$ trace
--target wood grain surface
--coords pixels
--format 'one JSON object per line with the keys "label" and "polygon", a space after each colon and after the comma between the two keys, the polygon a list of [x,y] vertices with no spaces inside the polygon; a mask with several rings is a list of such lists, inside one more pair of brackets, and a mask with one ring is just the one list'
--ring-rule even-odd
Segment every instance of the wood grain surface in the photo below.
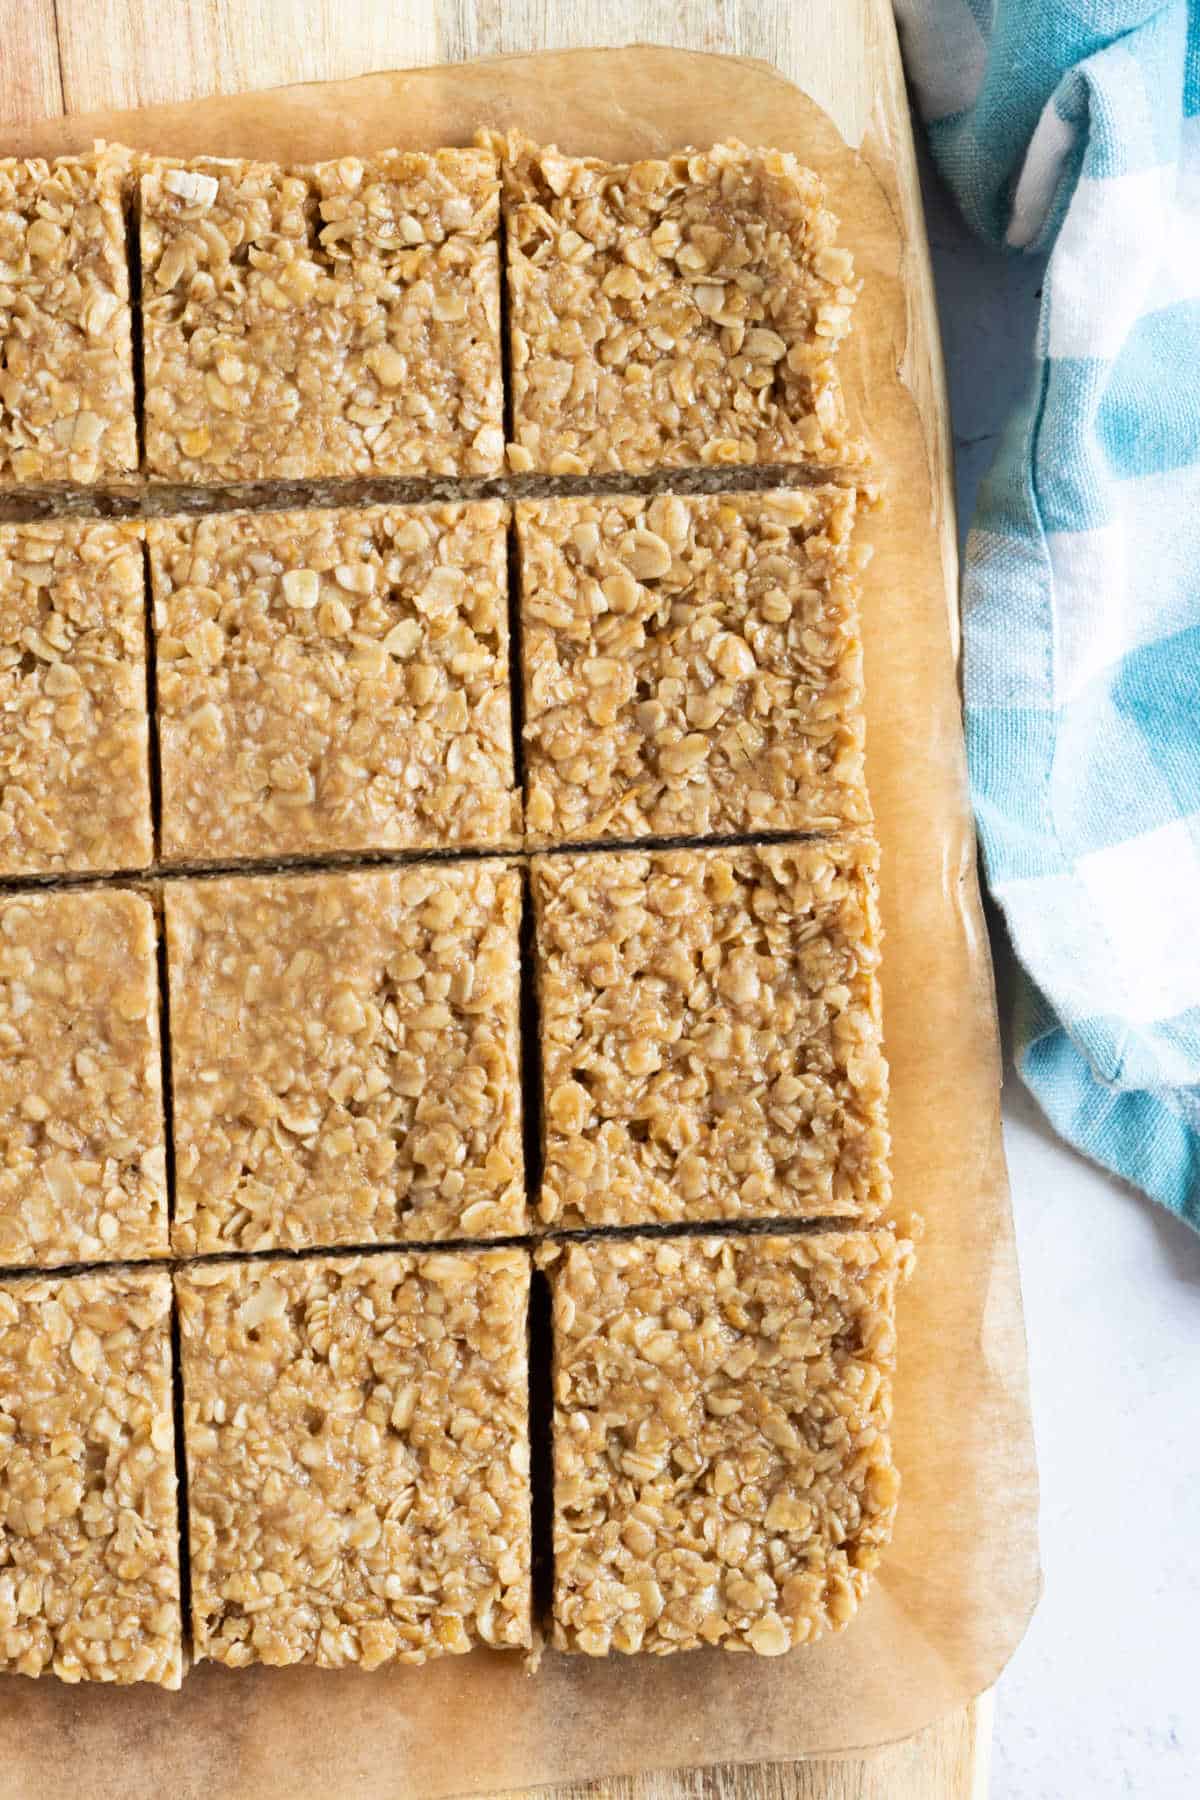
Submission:
{"label": "wood grain surface", "polygon": [[[881,113],[904,134],[903,88],[888,0],[402,0],[357,6],[354,0],[0,0],[0,154],[3,125],[47,115],[143,105],[226,92],[535,49],[647,42],[761,58],[804,87],[832,115],[848,142],[859,143],[873,115]],[[986,1800],[991,1707],[987,1697],[903,1743],[866,1760],[712,1768],[559,1790],[555,1800],[806,1800]],[[940,369],[933,367],[910,372],[917,394],[941,423],[942,530],[952,533],[947,422]],[[899,159],[904,209],[919,223],[920,205],[906,134]],[[916,303],[934,319],[927,258],[921,256],[912,282]]]}

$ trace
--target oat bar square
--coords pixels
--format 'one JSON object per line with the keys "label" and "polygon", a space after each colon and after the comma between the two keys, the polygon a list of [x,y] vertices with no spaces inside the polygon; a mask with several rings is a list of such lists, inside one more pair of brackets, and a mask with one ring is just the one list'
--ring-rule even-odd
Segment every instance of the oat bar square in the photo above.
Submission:
{"label": "oat bar square", "polygon": [[310,1663],[330,1667],[415,1663],[481,1646],[528,1647],[531,1637],[527,1328],[528,1256],[517,1250],[197,1266],[176,1276],[181,1329],[195,1655],[229,1665]]}
{"label": "oat bar square", "polygon": [[775,1656],[847,1624],[854,1617],[891,1533],[900,1483],[890,1447],[895,1288],[907,1269],[911,1250],[886,1235],[599,1241],[544,1251],[554,1296],[554,1638],[560,1648],[601,1656],[613,1651],[663,1654],[709,1645]]}
{"label": "oat bar square", "polygon": [[182,1640],[170,1338],[171,1284],[166,1273],[107,1273],[68,1277],[8,1280],[0,1283],[0,1669],[32,1676],[51,1671],[66,1681],[151,1682],[178,1689],[182,1676]]}
{"label": "oat bar square", "polygon": [[819,178],[789,154],[731,143],[627,165],[564,155],[515,135],[495,141],[504,159],[514,443],[509,454],[512,469],[553,475],[603,471],[635,473],[674,467],[807,462],[832,466],[861,461],[864,451],[849,439],[836,357],[858,290],[849,253],[836,244],[837,227]]}
{"label": "oat bar square", "polygon": [[148,756],[144,578],[139,526],[131,523],[77,519],[0,526],[0,876],[99,871],[147,866],[153,853]]}
{"label": "oat bar square", "polygon": [[307,876],[276,875],[169,884],[165,900],[169,969],[176,1192],[173,1245],[177,1254],[508,1236],[525,1229],[519,1074],[519,978],[520,874],[499,862],[479,862]]}
{"label": "oat bar square", "polygon": [[704,850],[540,856],[533,861],[543,1091],[541,1221],[558,1228],[832,1216],[878,1219],[889,1205],[886,1063],[882,1054],[875,846],[863,837],[820,843]]}
{"label": "oat bar square", "polygon": [[162,845],[166,859],[196,860],[426,847],[517,845],[520,803],[514,780],[508,646],[505,511],[495,503],[159,520],[148,525],[157,648],[158,723],[163,795]]}
{"label": "oat bar square", "polygon": [[426,153],[385,151],[365,161],[350,157],[305,168],[211,159],[154,163],[140,182],[147,468],[152,478],[180,482],[492,474],[503,467],[503,433],[499,328],[498,173],[492,153],[476,149]]}
{"label": "oat bar square", "polygon": [[857,551],[851,540],[856,504],[854,490],[829,487],[763,494],[550,500],[518,506],[528,836],[536,844],[616,838],[829,830],[871,818],[864,777],[864,729]]}
{"label": "oat bar square", "polygon": [[0,488],[35,484],[95,483],[132,476],[138,466],[128,269],[123,191],[130,174],[127,152],[108,150],[81,157],[0,161]]}
{"label": "oat bar square", "polygon": [[0,1266],[38,1266],[165,1256],[168,1242],[156,928],[148,900],[129,891],[76,891],[16,894],[0,901]]}

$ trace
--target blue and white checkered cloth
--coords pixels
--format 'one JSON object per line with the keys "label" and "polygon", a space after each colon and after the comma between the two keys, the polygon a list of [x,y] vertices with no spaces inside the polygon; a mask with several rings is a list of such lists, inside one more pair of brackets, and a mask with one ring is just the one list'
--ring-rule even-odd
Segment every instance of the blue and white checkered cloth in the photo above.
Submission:
{"label": "blue and white checkered cloth", "polygon": [[968,537],[963,593],[966,717],[972,785],[990,889],[1003,910],[1025,978],[1017,1018],[1017,1067],[1054,1125],[1068,1140],[1200,1228],[1200,0],[896,0],[908,70],[937,161],[974,229],[1000,246],[1049,252],[1029,397],[1007,430]]}

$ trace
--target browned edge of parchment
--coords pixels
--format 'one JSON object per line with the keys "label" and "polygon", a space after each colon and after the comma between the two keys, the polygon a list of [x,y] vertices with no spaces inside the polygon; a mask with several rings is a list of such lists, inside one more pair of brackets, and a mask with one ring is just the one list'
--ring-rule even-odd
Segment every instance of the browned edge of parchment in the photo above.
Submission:
{"label": "browned edge of parchment", "polygon": [[889,501],[865,526],[876,552],[863,589],[870,777],[883,853],[884,985],[897,1203],[926,1222],[916,1275],[901,1299],[895,1435],[904,1485],[895,1541],[860,1616],[846,1632],[778,1661],[715,1653],[595,1662],[548,1653],[536,1678],[495,1652],[378,1672],[198,1668],[179,1693],[0,1681],[4,1795],[125,1800],[166,1793],[174,1800],[274,1800],[283,1795],[437,1796],[526,1788],[648,1769],[856,1754],[908,1736],[991,1685],[1022,1635],[1037,1595],[1036,1492],[1020,1298],[999,1122],[1000,1058],[990,960],[979,897],[958,696],[953,531],[937,334],[894,34],[878,47],[880,105],[861,154],[848,150],[824,112],[766,64],[651,47],[545,53],[39,124],[6,133],[5,153],[58,154],[103,137],[165,152],[307,160],[374,149],[468,142],[477,125],[518,126],[545,140],[619,159],[732,136],[796,151],[823,174],[865,283],[848,354],[848,400],[876,446]]}

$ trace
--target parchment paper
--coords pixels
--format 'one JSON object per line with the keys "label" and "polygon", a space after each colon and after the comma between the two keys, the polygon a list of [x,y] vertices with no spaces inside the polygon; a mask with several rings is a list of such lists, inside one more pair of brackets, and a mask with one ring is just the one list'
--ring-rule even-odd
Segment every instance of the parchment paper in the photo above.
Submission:
{"label": "parchment paper", "polygon": [[909,334],[923,252],[905,244],[891,147],[878,133],[853,154],[813,102],[765,66],[669,50],[568,51],[29,126],[11,134],[4,153],[55,154],[104,137],[155,151],[300,159],[467,142],[477,125],[516,126],[570,150],[626,158],[734,136],[796,151],[824,175],[865,286],[851,339],[849,401],[876,446],[891,498],[869,527],[877,549],[864,592],[870,779],[883,849],[884,983],[897,1201],[926,1220],[917,1273],[902,1298],[895,1431],[903,1488],[897,1534],[869,1600],[850,1630],[778,1661],[714,1652],[597,1662],[548,1654],[532,1679],[514,1658],[489,1653],[374,1673],[197,1668],[179,1693],[0,1679],[0,1786],[7,1800],[100,1800],[424,1796],[525,1787],[649,1768],[851,1752],[907,1735],[991,1685],[1021,1636],[1037,1593],[1036,1492],[1019,1291],[999,1126],[1000,1066],[991,975],[966,794],[956,667],[952,554],[946,548],[944,492],[935,483],[938,421],[922,418],[898,371],[912,364]]}

